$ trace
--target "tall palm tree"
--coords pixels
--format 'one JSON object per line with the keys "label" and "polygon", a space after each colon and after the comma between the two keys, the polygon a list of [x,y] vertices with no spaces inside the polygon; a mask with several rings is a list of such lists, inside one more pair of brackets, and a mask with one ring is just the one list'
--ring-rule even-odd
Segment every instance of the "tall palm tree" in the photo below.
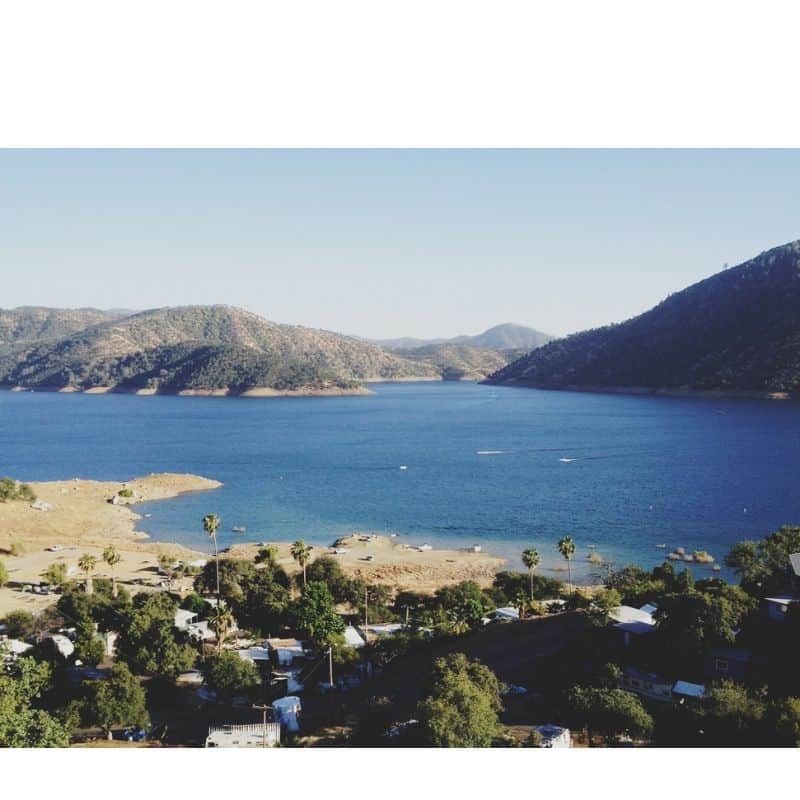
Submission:
{"label": "tall palm tree", "polygon": [[97,558],[89,554],[83,554],[78,561],[78,566],[86,574],[85,583],[85,592],[90,595],[93,594],[93,583],[91,574],[95,567],[97,562]]}
{"label": "tall palm tree", "polygon": [[103,561],[108,565],[111,570],[112,576],[112,595],[115,599],[118,595],[118,589],[115,571],[116,565],[122,560],[121,556],[117,550],[113,545],[109,545],[104,550],[102,554]]}
{"label": "tall palm tree", "polygon": [[232,613],[226,605],[219,603],[212,609],[208,617],[209,623],[214,630],[217,638],[217,643],[218,651],[221,651],[224,640],[227,635],[233,626],[234,620]]}
{"label": "tall palm tree", "polygon": [[571,560],[575,550],[575,544],[571,536],[566,536],[558,541],[557,546],[560,553],[565,559],[567,561],[568,573],[568,584],[570,593],[572,593],[571,564]]}
{"label": "tall palm tree", "polygon": [[208,514],[204,516],[202,521],[204,530],[210,537],[214,544],[216,575],[216,593],[218,605],[220,601],[220,589],[219,566],[217,540],[217,532],[221,523],[219,516],[215,514]]}
{"label": "tall palm tree", "polygon": [[537,550],[533,548],[527,548],[522,553],[522,561],[529,573],[530,591],[530,600],[533,601],[533,577],[534,571],[539,565],[541,560]]}
{"label": "tall palm tree", "polygon": [[292,544],[290,551],[292,558],[298,563],[302,570],[303,576],[303,584],[306,585],[306,568],[309,561],[312,549],[312,546],[308,545],[302,540],[298,540]]}

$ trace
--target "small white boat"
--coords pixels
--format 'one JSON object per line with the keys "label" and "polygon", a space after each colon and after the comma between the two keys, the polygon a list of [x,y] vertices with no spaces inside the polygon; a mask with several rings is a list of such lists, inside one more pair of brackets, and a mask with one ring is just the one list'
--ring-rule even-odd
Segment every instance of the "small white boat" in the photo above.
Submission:
{"label": "small white boat", "polygon": [[574,461],[575,460],[574,458],[570,458],[562,457],[563,458],[559,458],[559,461],[563,463],[570,463]]}
{"label": "small white boat", "polygon": [[406,470],[409,468],[405,465],[400,465],[399,468],[401,470]]}
{"label": "small white boat", "polygon": [[666,544],[664,543],[659,543],[661,544],[656,544],[655,547],[659,549],[666,549]]}
{"label": "small white boat", "polygon": [[246,531],[246,527],[242,526],[234,526],[230,529],[235,533],[245,533]]}

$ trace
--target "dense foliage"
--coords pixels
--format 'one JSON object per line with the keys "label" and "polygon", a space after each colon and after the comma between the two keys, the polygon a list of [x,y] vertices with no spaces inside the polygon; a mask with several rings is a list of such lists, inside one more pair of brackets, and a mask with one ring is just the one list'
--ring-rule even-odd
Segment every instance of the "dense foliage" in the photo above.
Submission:
{"label": "dense foliage", "polygon": [[463,654],[457,653],[435,661],[431,688],[426,698],[420,702],[418,710],[419,720],[426,743],[436,747],[489,747],[499,732],[499,713],[502,708],[499,683],[495,674],[487,667],[478,661],[469,659]]}

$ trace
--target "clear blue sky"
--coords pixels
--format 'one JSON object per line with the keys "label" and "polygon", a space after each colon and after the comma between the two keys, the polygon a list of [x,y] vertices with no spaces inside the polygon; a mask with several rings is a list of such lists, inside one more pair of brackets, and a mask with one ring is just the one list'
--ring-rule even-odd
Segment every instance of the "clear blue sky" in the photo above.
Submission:
{"label": "clear blue sky", "polygon": [[499,322],[516,321],[557,335],[628,318],[691,283],[800,235],[800,151],[77,151],[22,151],[0,150],[0,266],[4,280],[0,304],[144,308],[201,303],[225,303],[244,307],[275,320],[368,336],[445,336],[477,332]]}

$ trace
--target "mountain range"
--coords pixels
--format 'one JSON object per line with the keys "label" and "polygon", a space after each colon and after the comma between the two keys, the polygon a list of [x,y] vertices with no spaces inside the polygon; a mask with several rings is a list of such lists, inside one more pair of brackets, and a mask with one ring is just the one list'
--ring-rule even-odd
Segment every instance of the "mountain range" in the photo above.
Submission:
{"label": "mountain range", "polygon": [[771,249],[744,263],[725,270],[672,295],[648,311],[625,322],[575,334],[546,344],[493,373],[488,379],[489,383],[564,389],[621,390],[664,392],[708,391],[784,397],[800,393],[800,240]]}
{"label": "mountain range", "polygon": [[[17,310],[6,312],[15,321],[14,334],[6,334],[4,349],[0,353],[0,387],[72,391],[125,391],[147,393],[204,393],[337,392],[358,390],[367,381],[440,378],[436,369],[425,362],[407,360],[369,343],[322,330],[278,324],[236,307],[216,305],[153,309],[123,317],[102,317],[110,312],[64,312],[51,314],[52,324],[45,324],[41,311]],[[38,322],[24,322],[28,314]],[[55,330],[65,335],[50,337]],[[78,329],[81,320],[89,324]]]}

